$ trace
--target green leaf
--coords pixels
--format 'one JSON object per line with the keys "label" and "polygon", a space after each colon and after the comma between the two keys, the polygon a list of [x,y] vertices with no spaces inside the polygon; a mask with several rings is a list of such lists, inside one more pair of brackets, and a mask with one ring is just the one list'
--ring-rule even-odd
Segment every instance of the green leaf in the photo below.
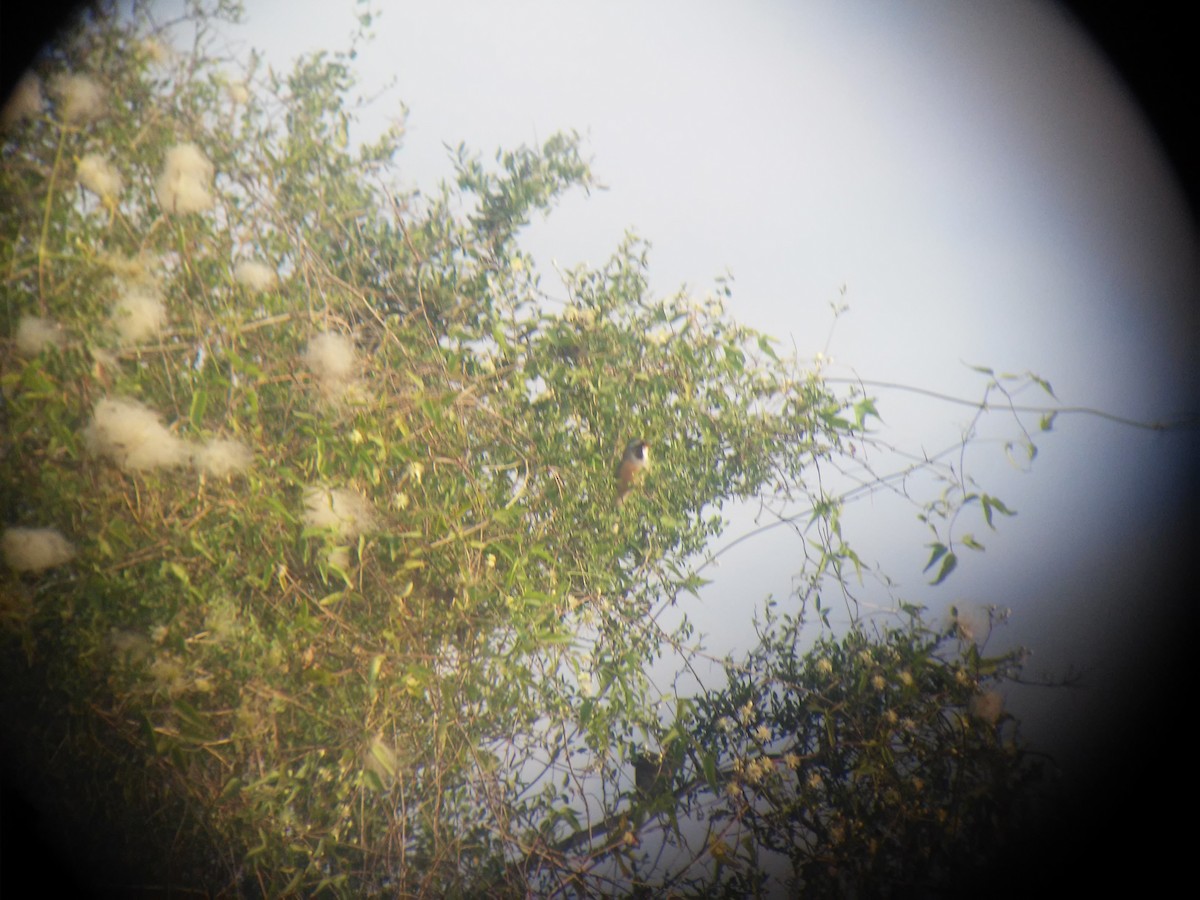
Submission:
{"label": "green leaf", "polygon": [[1036,375],[1031,373],[1030,376],[1033,381],[1037,384],[1049,395],[1056,400],[1058,399],[1048,381]]}
{"label": "green leaf", "polygon": [[368,689],[373,698],[376,694],[379,675],[385,658],[383,654],[377,654],[370,661],[368,672]]}
{"label": "green leaf", "polygon": [[980,551],[985,550],[985,546],[978,542],[972,534],[968,534],[960,538],[959,542],[970,549]]}
{"label": "green leaf", "polygon": [[240,778],[233,776],[226,782],[219,795],[218,800],[226,800],[240,792],[243,783]]}
{"label": "green leaf", "polygon": [[211,731],[205,718],[194,706],[182,699],[177,699],[174,703],[175,712],[179,716],[181,733],[188,737],[199,740],[207,739]]}
{"label": "green leaf", "polygon": [[199,428],[202,424],[207,405],[208,395],[204,389],[198,388],[193,394],[189,412],[189,417],[193,426]]}
{"label": "green leaf", "polygon": [[855,416],[855,426],[858,430],[862,430],[865,420],[868,415],[873,415],[878,419],[882,420],[877,411],[872,398],[865,398],[852,406]]}
{"label": "green leaf", "polygon": [[932,549],[931,555],[923,571],[927,571],[933,566],[949,552],[947,546],[939,542],[929,545]]}
{"label": "green leaf", "polygon": [[1035,459],[1038,451],[1036,446],[1031,441],[1023,440],[1019,442],[1009,441],[1005,443],[1005,452],[1011,464],[1015,467],[1024,471],[1026,467],[1017,460],[1014,450],[1019,444],[1024,451],[1026,459],[1025,464],[1027,464]]}
{"label": "green leaf", "polygon": [[985,520],[989,527],[995,529],[993,521],[993,510],[1007,516],[1012,516],[1017,513],[1005,506],[1003,502],[997,498],[984,494],[980,498],[983,510]]}
{"label": "green leaf", "polygon": [[161,744],[158,738],[158,734],[148,716],[143,714],[140,718],[139,725],[143,738],[153,753],[161,753]]}
{"label": "green leaf", "polygon": [[165,561],[161,567],[161,571],[165,574],[169,574],[186,586],[191,586],[191,581],[187,572],[180,564],[170,561]]}
{"label": "green leaf", "polygon": [[957,562],[957,556],[953,553],[947,553],[943,558],[941,567],[937,576],[931,584],[934,586],[941,584],[951,573],[956,568]]}
{"label": "green leaf", "polygon": [[381,739],[374,739],[370,747],[370,754],[388,776],[394,777],[396,773],[397,763],[395,754]]}
{"label": "green leaf", "polygon": [[305,867],[299,867],[296,873],[288,884],[280,894],[285,896],[294,894],[301,883],[307,871]]}
{"label": "green leaf", "polygon": [[267,851],[269,847],[268,840],[265,831],[260,828],[259,831],[260,842],[249,850],[247,852],[245,858],[248,861],[261,854]]}

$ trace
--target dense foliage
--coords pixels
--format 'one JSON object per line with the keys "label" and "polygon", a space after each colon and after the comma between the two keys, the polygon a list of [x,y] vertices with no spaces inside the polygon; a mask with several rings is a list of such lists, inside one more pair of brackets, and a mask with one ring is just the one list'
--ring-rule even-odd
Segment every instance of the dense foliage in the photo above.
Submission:
{"label": "dense foliage", "polygon": [[[631,235],[602,267],[571,270],[551,292],[517,241],[522,227],[567,191],[595,186],[574,134],[481,160],[459,147],[456,182],[428,195],[399,191],[393,178],[403,122],[367,146],[352,143],[351,53],[308,55],[285,77],[219,59],[210,28],[233,11],[221,4],[159,29],[140,6],[128,18],[94,14],[42,56],[6,117],[1,189],[4,448],[0,461],[7,559],[0,612],[5,712],[29,770],[64,822],[108,821],[95,860],[213,893],[459,896],[588,895],[653,886],[695,896],[756,894],[773,884],[833,895],[946,884],[999,848],[1033,774],[995,689],[1020,661],[981,653],[989,622],[931,626],[909,605],[881,626],[828,627],[829,599],[856,575],[860,560],[842,540],[839,497],[821,479],[860,449],[874,403],[778,357],[770,341],[727,316],[725,283],[706,296],[651,296],[645,245]],[[646,674],[665,654],[685,670],[700,658],[686,613],[705,583],[699,572],[728,502],[751,497],[807,501],[796,596],[763,611],[758,648],[724,664],[725,684],[662,692]],[[653,465],[619,505],[613,470],[628,441],[649,440]],[[961,488],[930,506],[931,519],[980,501],[989,517],[1004,504]],[[954,560],[939,536],[934,561]]]}

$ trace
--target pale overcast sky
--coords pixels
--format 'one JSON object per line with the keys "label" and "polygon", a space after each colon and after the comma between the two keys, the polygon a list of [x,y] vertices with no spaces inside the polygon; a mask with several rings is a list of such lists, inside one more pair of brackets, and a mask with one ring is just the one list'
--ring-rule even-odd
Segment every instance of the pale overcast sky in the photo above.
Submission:
{"label": "pale overcast sky", "polygon": [[[702,293],[727,268],[735,278],[732,313],[810,358],[824,347],[841,285],[851,310],[833,332],[831,373],[898,382],[976,398],[983,384],[963,362],[1042,374],[1065,404],[1094,406],[1139,420],[1173,417],[1196,409],[1196,322],[1184,311],[1197,294],[1196,238],[1181,191],[1129,93],[1083,33],[1050,2],[710,2],[451,0],[383,3],[375,40],[358,57],[365,95],[395,81],[363,116],[357,137],[371,137],[403,102],[411,110],[399,174],[407,186],[429,189],[453,173],[444,144],[465,143],[489,158],[496,148],[540,143],[557,130],[578,129],[607,192],[572,196],[548,220],[535,223],[526,240],[553,295],[553,262],[601,264],[630,226],[652,242],[652,285],[665,294],[685,284]],[[1008,466],[998,444],[983,445],[972,455],[985,487],[1020,512],[985,538],[987,554],[965,559],[947,585],[930,589],[922,572],[927,537],[910,508],[881,496],[856,504],[848,514],[849,540],[899,582],[901,595],[939,610],[951,603],[997,603],[1017,611],[1004,640],[1033,648],[1032,674],[1086,668],[1091,688],[1018,700],[1036,714],[1032,734],[1044,738],[1049,721],[1076,732],[1127,674],[1131,642],[1150,641],[1156,606],[1144,580],[1166,523],[1179,516],[1179,485],[1196,433],[1162,435],[1066,416],[1039,441],[1040,455],[1027,475]],[[787,596],[796,538],[782,532],[745,543],[719,570],[719,581],[692,613],[705,631],[748,642],[750,610],[768,593]],[[345,47],[353,23],[351,2],[247,0],[246,45],[265,49],[275,66],[304,50]],[[969,411],[881,390],[878,403],[892,439],[913,450],[941,450],[969,420]]]}

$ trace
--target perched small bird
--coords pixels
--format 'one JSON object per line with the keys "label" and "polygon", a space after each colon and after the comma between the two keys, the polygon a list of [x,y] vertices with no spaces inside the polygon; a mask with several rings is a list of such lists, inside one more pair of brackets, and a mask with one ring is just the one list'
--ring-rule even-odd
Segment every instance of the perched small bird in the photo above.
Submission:
{"label": "perched small bird", "polygon": [[629,492],[640,479],[649,465],[649,444],[644,440],[639,439],[630,442],[627,446],[617,469],[617,505],[621,504]]}
{"label": "perched small bird", "polygon": [[685,751],[682,744],[676,743],[660,751],[651,751],[647,749],[637,749],[632,755],[636,793],[643,799],[652,800],[671,794],[675,788],[678,776],[682,771]]}
{"label": "perched small bird", "polygon": [[636,789],[641,796],[650,797],[658,793],[661,788],[666,786],[670,779],[664,777],[664,759],[661,753],[638,752],[633,756]]}

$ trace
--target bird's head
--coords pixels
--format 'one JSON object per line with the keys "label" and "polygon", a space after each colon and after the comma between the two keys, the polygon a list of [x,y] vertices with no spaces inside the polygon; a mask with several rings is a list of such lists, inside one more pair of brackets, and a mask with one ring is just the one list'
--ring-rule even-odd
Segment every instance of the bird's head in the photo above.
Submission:
{"label": "bird's head", "polygon": [[645,465],[649,462],[649,445],[647,441],[640,439],[629,442],[626,448],[623,457],[624,462],[631,463],[639,467]]}

